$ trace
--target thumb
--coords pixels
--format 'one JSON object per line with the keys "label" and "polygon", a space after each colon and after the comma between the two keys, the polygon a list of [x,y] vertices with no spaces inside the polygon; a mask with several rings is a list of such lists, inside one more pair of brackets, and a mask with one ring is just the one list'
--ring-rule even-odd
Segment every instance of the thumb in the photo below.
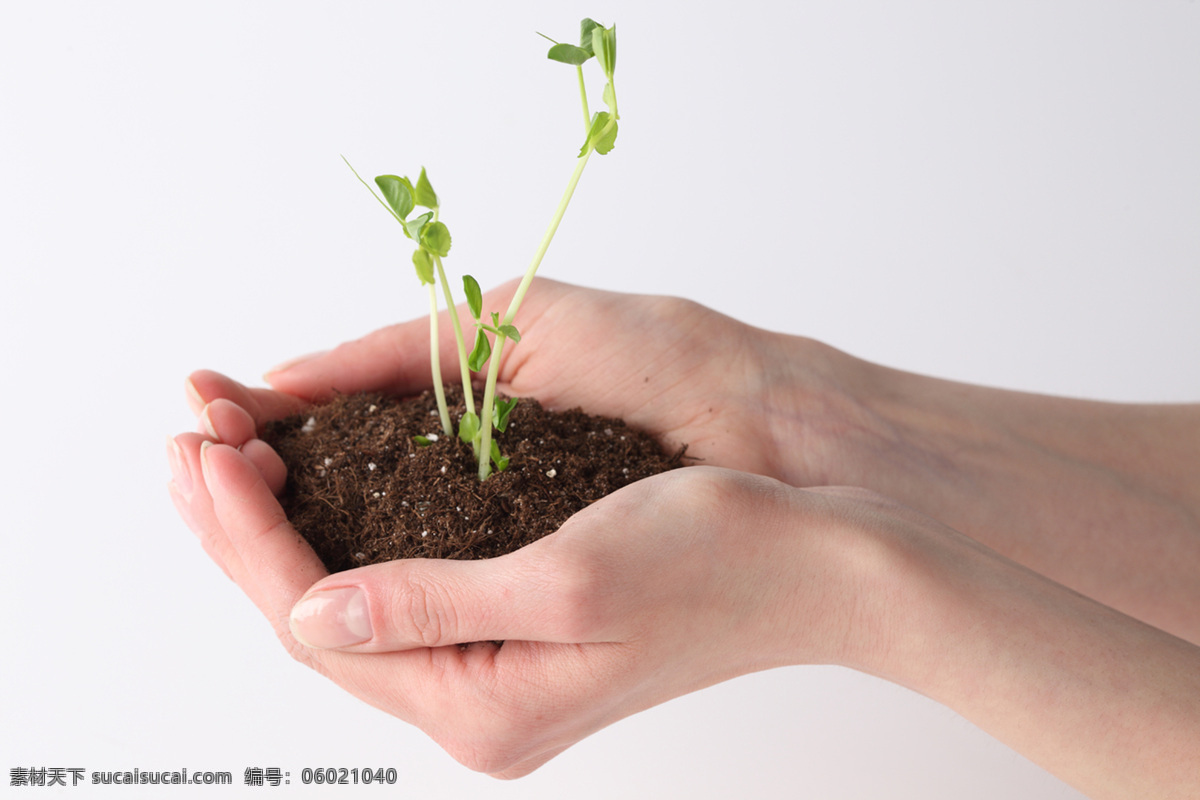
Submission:
{"label": "thumb", "polygon": [[[276,391],[318,402],[326,400],[335,394],[350,394],[369,391],[380,391],[402,395],[413,394],[431,386],[429,345],[430,339],[430,319],[424,318],[382,328],[358,339],[344,343],[331,350],[292,360],[270,369],[263,377]],[[447,337],[440,337],[441,349],[445,349]],[[453,335],[448,340],[453,347]]]}
{"label": "thumb", "polygon": [[[263,378],[277,391],[316,401],[326,400],[335,393],[344,394],[371,391],[379,391],[400,396],[415,394],[432,386],[430,350],[431,331],[430,318],[426,316],[383,328],[330,350],[290,361],[273,368]],[[448,311],[443,307],[437,318],[437,341],[443,381],[457,383],[459,357],[455,332]],[[511,281],[487,293],[487,303],[503,308],[515,291],[518,282]],[[464,304],[456,309],[465,336],[471,334],[464,346],[469,349],[473,340],[471,319]]]}
{"label": "thumb", "polygon": [[498,558],[475,561],[420,559],[392,561],[338,573],[316,582],[292,608],[289,627],[297,640],[309,647],[367,653],[385,652],[486,641],[518,640],[573,643],[593,640],[600,629],[591,621],[603,616],[588,598],[596,596],[561,568],[546,569],[546,559],[529,553],[540,548],[532,546]]}

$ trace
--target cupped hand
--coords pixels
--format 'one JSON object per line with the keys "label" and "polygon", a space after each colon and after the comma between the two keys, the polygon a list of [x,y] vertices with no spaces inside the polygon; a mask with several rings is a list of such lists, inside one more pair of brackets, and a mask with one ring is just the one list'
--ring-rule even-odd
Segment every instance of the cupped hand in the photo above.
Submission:
{"label": "cupped hand", "polygon": [[585,736],[629,714],[739,674],[789,663],[850,663],[858,656],[847,650],[856,604],[846,602],[849,592],[844,501],[833,494],[795,490],[770,479],[722,469],[691,467],[633,484],[576,514],[558,532],[508,556],[484,561],[405,560],[330,575],[285,517],[274,495],[280,473],[276,456],[253,437],[252,417],[225,400],[208,409],[206,434],[183,434],[172,441],[174,501],[214,558],[254,601],[292,655],[366,701],[423,729],[454,757],[474,769],[509,778],[527,773]]}

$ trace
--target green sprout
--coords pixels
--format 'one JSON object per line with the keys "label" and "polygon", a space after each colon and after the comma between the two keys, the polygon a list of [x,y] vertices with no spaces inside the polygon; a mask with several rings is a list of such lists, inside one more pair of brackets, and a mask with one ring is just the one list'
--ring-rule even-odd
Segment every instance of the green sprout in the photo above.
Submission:
{"label": "green sprout", "polygon": [[[616,61],[616,30],[586,18],[580,23],[580,45],[560,43],[539,33],[553,43],[547,58],[576,67],[586,135],[568,184],[547,229],[505,313],[491,312],[484,316],[480,284],[468,274],[463,277],[463,288],[476,330],[470,354],[442,262],[451,249],[451,237],[447,226],[439,220],[440,205],[423,167],[415,185],[406,177],[382,174],[374,179],[379,193],[342,157],[353,173],[400,224],[405,235],[418,245],[411,258],[421,284],[428,287],[431,340],[431,370],[443,432],[448,436],[455,435],[444,395],[439,354],[437,285],[441,286],[455,335],[466,409],[458,424],[458,437],[471,445],[478,459],[480,480],[486,479],[494,468],[501,472],[510,464],[493,437],[493,429],[503,434],[517,399],[503,400],[495,396],[501,357],[507,340],[517,344],[522,336],[513,321],[560,224],[584,170],[593,152],[604,156],[613,149],[617,135],[619,116],[613,79]],[[606,78],[602,99],[608,110],[590,113],[583,65],[594,58]],[[469,374],[480,372],[487,367],[484,395],[477,411]],[[410,218],[417,207],[429,210]]]}

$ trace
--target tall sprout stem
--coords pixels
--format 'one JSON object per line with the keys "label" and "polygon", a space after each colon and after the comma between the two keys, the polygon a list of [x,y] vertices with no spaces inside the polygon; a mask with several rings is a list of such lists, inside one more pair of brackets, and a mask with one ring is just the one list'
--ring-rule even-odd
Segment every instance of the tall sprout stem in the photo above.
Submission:
{"label": "tall sprout stem", "polygon": [[582,65],[577,65],[577,74],[582,103],[582,107],[585,135],[590,128],[591,122],[591,114],[590,114]]}
{"label": "tall sprout stem", "polygon": [[580,157],[566,189],[530,265],[520,283],[503,320],[503,324],[511,325],[519,307],[555,235],[593,150],[589,149],[584,155]]}
{"label": "tall sprout stem", "polygon": [[440,256],[434,255],[433,259],[438,277],[447,305],[455,336],[466,410],[469,413],[474,414],[476,410],[474,401],[464,337],[451,290],[447,280]]}
{"label": "tall sprout stem", "polygon": [[[529,287],[557,231],[593,150],[589,148],[578,160],[565,191],[536,252],[516,291],[503,320],[502,325],[511,325]],[[482,417],[480,424],[482,437],[479,454],[479,480],[485,480],[491,472],[490,456],[491,452],[493,407],[500,362],[507,336],[499,332],[493,346],[481,409]]]}
{"label": "tall sprout stem", "polygon": [[498,374],[498,368],[505,344],[508,337],[503,334],[498,334],[495,341],[491,356],[482,404],[483,419],[480,424],[481,439],[479,455],[479,478],[482,482],[490,475],[491,469],[492,424],[495,390]]}
{"label": "tall sprout stem", "polygon": [[428,284],[428,290],[430,305],[430,326],[431,368],[434,387],[440,418],[444,434],[448,437],[454,436],[449,415],[442,381],[440,364],[438,310],[436,287],[432,284]]}

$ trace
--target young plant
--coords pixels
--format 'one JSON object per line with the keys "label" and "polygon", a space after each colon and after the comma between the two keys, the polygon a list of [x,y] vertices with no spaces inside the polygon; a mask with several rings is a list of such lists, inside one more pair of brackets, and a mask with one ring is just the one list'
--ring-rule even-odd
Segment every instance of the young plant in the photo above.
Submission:
{"label": "young plant", "polygon": [[[440,420],[445,435],[452,436],[453,431],[445,398],[440,366],[438,307],[434,273],[442,288],[453,324],[459,357],[465,404],[469,414],[475,414],[475,407],[463,336],[455,305],[442,262],[449,252],[452,242],[448,227],[438,219],[440,208],[438,198],[423,167],[415,187],[409,178],[392,175],[376,176],[375,181],[383,196],[379,196],[343,156],[343,160],[354,174],[401,225],[406,237],[415,241],[418,245],[411,258],[421,284],[428,287],[430,310],[431,367]],[[419,215],[410,220],[408,216],[416,207],[428,208],[428,212]]]}
{"label": "young plant", "polygon": [[[528,268],[502,320],[495,325],[496,335],[482,403],[481,453],[490,453],[491,433],[490,420],[494,412],[495,390],[499,365],[506,340],[513,337],[515,344],[520,338],[509,335],[515,316],[560,224],[584,170],[593,152],[605,155],[613,149],[617,135],[619,118],[614,80],[616,60],[616,27],[606,28],[588,17],[580,25],[580,42],[578,46],[551,41],[554,45],[547,54],[549,59],[575,66],[586,129],[585,140],[579,152],[576,165],[557,208]],[[590,114],[582,66],[594,56],[606,79],[602,97],[609,110]],[[489,475],[489,463],[481,454],[479,472],[481,481]]]}
{"label": "young plant", "polygon": [[[583,111],[585,138],[566,188],[547,229],[504,315],[492,311],[484,318],[481,288],[471,275],[463,276],[464,290],[475,325],[475,344],[468,355],[463,332],[441,260],[449,254],[451,239],[448,229],[439,219],[439,202],[423,168],[415,187],[409,179],[389,174],[374,178],[383,198],[345,161],[357,177],[401,225],[406,236],[418,243],[412,259],[421,283],[428,286],[431,324],[431,368],[443,430],[446,435],[454,435],[442,387],[438,345],[438,303],[434,279],[441,285],[455,334],[467,413],[459,420],[458,437],[471,444],[478,458],[480,480],[486,479],[494,467],[502,472],[509,463],[493,437],[493,430],[504,432],[517,399],[501,400],[495,396],[501,357],[507,341],[520,342],[520,333],[514,324],[515,316],[562,220],[592,153],[607,154],[613,149],[617,135],[619,115],[614,80],[616,60],[616,30],[586,18],[581,22],[579,45],[560,43],[541,34],[553,43],[547,58],[575,67]],[[582,65],[594,58],[606,79],[602,99],[608,110],[590,113]],[[470,372],[481,372],[488,366],[483,398],[477,413],[471,387]],[[408,219],[416,207],[427,208],[427,212]]]}

